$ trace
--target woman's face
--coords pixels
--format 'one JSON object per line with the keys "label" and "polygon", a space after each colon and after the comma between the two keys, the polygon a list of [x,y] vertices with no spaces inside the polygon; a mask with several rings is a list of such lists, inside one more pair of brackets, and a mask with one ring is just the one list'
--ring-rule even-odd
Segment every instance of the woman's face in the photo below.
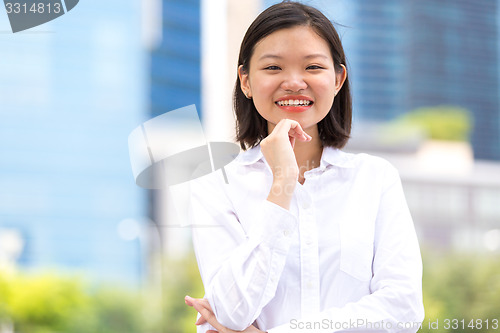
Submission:
{"label": "woman's face", "polygon": [[248,96],[252,98],[256,108],[261,116],[268,121],[269,134],[280,120],[286,118],[298,121],[305,130],[311,134],[317,131],[317,123],[325,117],[331,108],[335,96],[342,86],[346,77],[346,69],[342,64],[343,72],[338,74],[335,72],[333,60],[327,42],[317,34],[308,26],[298,26],[276,31],[258,42],[250,61],[248,73],[244,73],[240,65],[239,72],[241,88]]}

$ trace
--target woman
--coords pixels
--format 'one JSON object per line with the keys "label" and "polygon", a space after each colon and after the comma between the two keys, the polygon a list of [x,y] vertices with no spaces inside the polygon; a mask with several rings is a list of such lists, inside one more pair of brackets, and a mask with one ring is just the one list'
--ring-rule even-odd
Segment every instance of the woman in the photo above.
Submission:
{"label": "woman", "polygon": [[207,223],[212,227],[193,228],[193,241],[206,294],[204,299],[185,298],[186,303],[200,312],[198,332],[205,332],[211,324],[218,332],[331,332],[356,330],[366,332],[416,332],[423,318],[421,283],[422,267],[418,243],[397,172],[387,161],[364,154],[353,155],[340,151],[349,138],[351,123],[351,101],[344,52],[337,33],[329,20],[317,9],[295,2],[283,2],[269,8],[259,15],[249,28],[242,43],[238,63],[238,76],[234,93],[234,102],[237,121],[237,139],[245,152],[225,168],[229,185],[218,172],[191,182],[193,224]]}

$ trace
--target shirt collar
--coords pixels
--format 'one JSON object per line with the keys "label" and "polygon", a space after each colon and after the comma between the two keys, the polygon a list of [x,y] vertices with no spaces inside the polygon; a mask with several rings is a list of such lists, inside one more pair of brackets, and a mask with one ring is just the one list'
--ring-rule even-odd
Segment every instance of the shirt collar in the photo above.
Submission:
{"label": "shirt collar", "polygon": [[353,154],[346,153],[337,148],[327,146],[323,148],[323,150],[320,167],[325,167],[331,165],[342,168],[354,168],[355,166],[353,159]]}
{"label": "shirt collar", "polygon": [[261,151],[260,145],[258,145],[254,147],[245,151],[239,152],[241,153],[237,156],[236,161],[244,165],[251,165],[264,158],[264,157]]}
{"label": "shirt collar", "polygon": [[[329,165],[331,165],[343,168],[354,168],[355,166],[352,160],[352,155],[344,152],[336,148],[330,147],[323,147],[323,151],[320,163],[320,169],[325,169]],[[260,144],[250,149],[239,154],[238,158],[236,160],[240,163],[244,165],[249,165],[254,164],[260,160],[264,160],[265,159],[261,151]]]}

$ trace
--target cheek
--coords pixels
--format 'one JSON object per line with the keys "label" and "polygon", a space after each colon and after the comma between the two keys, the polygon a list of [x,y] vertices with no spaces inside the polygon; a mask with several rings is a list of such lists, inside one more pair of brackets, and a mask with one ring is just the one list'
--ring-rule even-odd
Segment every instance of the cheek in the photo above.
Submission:
{"label": "cheek", "polygon": [[318,90],[322,91],[322,93],[329,93],[334,94],[335,90],[335,77],[333,76],[326,76],[318,79],[317,84]]}
{"label": "cheek", "polygon": [[266,99],[270,96],[271,96],[273,91],[274,91],[273,87],[275,86],[274,80],[272,78],[266,77],[256,76],[252,81],[252,91],[254,95],[254,98],[261,99]]}
{"label": "cheek", "polygon": [[263,112],[265,113],[269,112],[271,105],[273,101],[274,93],[276,90],[276,82],[273,78],[265,77],[261,77],[255,76],[251,82],[252,94],[252,98],[256,108],[259,112]]}
{"label": "cheek", "polygon": [[331,105],[335,96],[335,80],[334,76],[333,78],[326,77],[317,81],[315,86],[315,90],[318,95],[323,100],[327,103]]}

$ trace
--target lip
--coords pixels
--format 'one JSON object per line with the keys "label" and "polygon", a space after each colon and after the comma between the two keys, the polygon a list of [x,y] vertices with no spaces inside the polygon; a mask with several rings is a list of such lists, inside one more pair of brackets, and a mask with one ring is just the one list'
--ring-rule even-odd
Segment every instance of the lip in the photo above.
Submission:
{"label": "lip", "polygon": [[[280,109],[287,112],[297,113],[299,112],[303,112],[311,108],[314,103],[314,101],[310,97],[303,95],[286,95],[279,98],[275,101],[275,105]],[[276,103],[284,100],[306,100],[311,102],[312,103],[307,106],[281,106]]]}

